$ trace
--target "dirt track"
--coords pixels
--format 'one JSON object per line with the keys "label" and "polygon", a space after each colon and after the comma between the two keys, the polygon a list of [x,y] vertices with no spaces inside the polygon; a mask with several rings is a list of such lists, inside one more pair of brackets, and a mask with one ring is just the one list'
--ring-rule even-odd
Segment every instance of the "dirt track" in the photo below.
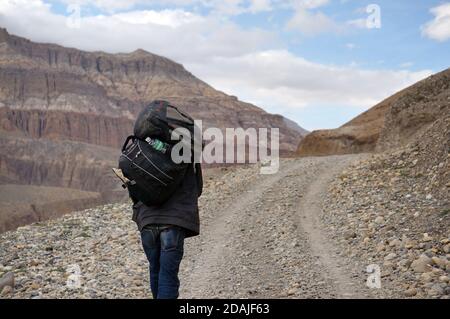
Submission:
{"label": "dirt track", "polygon": [[186,253],[181,272],[182,288],[180,297],[185,298],[316,298],[359,298],[370,297],[364,282],[357,278],[355,271],[346,261],[340,259],[336,248],[324,232],[320,220],[322,200],[327,191],[329,181],[349,164],[358,158],[357,156],[333,156],[329,157],[309,158],[282,161],[279,173],[272,175],[251,174],[245,177],[230,190],[223,193],[217,192],[218,198],[202,198],[203,209],[202,232],[201,236],[186,240]]}

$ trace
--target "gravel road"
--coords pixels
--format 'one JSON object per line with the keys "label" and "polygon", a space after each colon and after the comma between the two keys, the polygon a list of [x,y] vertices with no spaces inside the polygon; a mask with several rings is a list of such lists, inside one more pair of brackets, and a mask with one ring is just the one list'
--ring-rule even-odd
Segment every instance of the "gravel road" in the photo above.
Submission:
{"label": "gravel road", "polygon": [[[340,259],[335,247],[326,234],[320,220],[323,199],[331,179],[353,161],[362,157],[352,155],[297,159],[282,161],[279,173],[272,175],[261,175],[254,172],[235,185],[231,191],[224,194],[218,193],[221,198],[215,201],[211,198],[203,199],[208,217],[202,224],[202,236],[187,241],[186,256],[182,269],[182,286],[181,297],[188,298],[365,298],[370,296],[363,282],[354,275],[355,269],[348,269],[348,262]],[[209,205],[205,202],[213,200]]]}
{"label": "gravel road", "polygon": [[[342,259],[337,245],[332,240],[321,221],[322,207],[330,181],[351,163],[360,159],[362,155],[283,159],[278,174],[261,175],[257,165],[219,169],[219,173],[205,175],[205,191],[200,199],[201,221],[201,235],[186,240],[185,255],[181,267],[181,298],[360,298],[371,297],[361,273],[366,269],[355,269],[354,263]],[[8,272],[15,273],[15,288],[2,291],[2,297],[11,298],[149,298],[147,264],[141,247],[138,230],[131,220],[130,203],[108,205],[71,214],[59,219],[31,225],[0,235],[0,277]],[[81,286],[75,289],[67,286],[68,267],[74,264],[80,267]]]}

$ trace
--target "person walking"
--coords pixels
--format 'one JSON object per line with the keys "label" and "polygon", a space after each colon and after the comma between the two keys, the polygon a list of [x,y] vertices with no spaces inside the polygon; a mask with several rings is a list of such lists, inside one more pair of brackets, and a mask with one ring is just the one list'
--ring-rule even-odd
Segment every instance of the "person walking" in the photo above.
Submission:
{"label": "person walking", "polygon": [[148,206],[130,196],[133,201],[133,214],[132,218],[136,223],[141,234],[143,249],[149,262],[150,282],[150,288],[154,299],[176,299],[179,295],[180,280],[178,274],[184,251],[184,239],[199,235],[200,231],[200,225],[198,199],[202,195],[203,183],[201,164],[190,164],[180,186],[168,200],[161,205],[155,206]]}

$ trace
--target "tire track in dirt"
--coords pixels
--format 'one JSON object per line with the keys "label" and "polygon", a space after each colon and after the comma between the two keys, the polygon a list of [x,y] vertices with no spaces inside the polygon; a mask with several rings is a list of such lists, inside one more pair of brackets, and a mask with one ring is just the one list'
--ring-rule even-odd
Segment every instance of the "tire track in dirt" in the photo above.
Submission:
{"label": "tire track in dirt", "polygon": [[343,171],[350,163],[353,157],[342,158],[335,162],[326,161],[322,170],[322,174],[318,174],[315,179],[308,187],[305,195],[300,202],[298,214],[302,231],[307,234],[309,241],[312,254],[316,257],[323,268],[325,277],[334,283],[336,297],[341,298],[368,298],[367,289],[362,288],[349,274],[349,270],[345,266],[345,261],[341,260],[335,247],[326,234],[321,223],[320,217],[323,213],[322,201],[329,184],[332,181],[333,177]]}
{"label": "tire track in dirt", "polygon": [[325,157],[282,160],[279,173],[272,175],[259,175],[257,169],[252,169],[239,184],[235,185],[230,193],[218,194],[218,198],[209,198],[203,214],[205,218],[202,222],[202,235],[186,242],[186,255],[180,275],[182,283],[180,298],[339,298],[354,297],[365,297],[363,284],[356,282],[335,251],[320,223],[321,205],[322,199],[332,178],[358,156],[334,156]]}

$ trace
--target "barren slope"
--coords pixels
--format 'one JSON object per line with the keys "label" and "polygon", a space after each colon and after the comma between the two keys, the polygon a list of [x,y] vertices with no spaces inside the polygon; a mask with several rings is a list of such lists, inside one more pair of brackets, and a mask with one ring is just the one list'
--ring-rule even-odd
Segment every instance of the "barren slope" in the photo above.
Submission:
{"label": "barren slope", "polygon": [[385,150],[404,145],[414,140],[418,133],[424,130],[437,119],[449,113],[450,95],[450,68],[415,84],[393,95],[355,118],[341,127],[336,129],[315,131],[306,136],[300,143],[298,149],[298,154],[302,156],[317,155],[347,154],[351,153],[370,152],[377,150]]}
{"label": "barren slope", "polygon": [[187,71],[182,65],[163,57],[141,50],[128,53],[113,54],[102,52],[88,52],[46,43],[37,43],[10,34],[4,29],[0,29],[0,184],[25,184],[72,188],[99,193],[104,201],[118,200],[117,191],[118,183],[111,178],[110,168],[117,164],[118,152],[126,136],[131,135],[134,119],[143,106],[155,99],[167,99],[196,118],[203,120],[204,129],[212,126],[221,128],[230,127],[276,127],[280,129],[280,152],[293,152],[304,131],[294,123],[279,115],[267,113],[258,107],[216,90]]}

